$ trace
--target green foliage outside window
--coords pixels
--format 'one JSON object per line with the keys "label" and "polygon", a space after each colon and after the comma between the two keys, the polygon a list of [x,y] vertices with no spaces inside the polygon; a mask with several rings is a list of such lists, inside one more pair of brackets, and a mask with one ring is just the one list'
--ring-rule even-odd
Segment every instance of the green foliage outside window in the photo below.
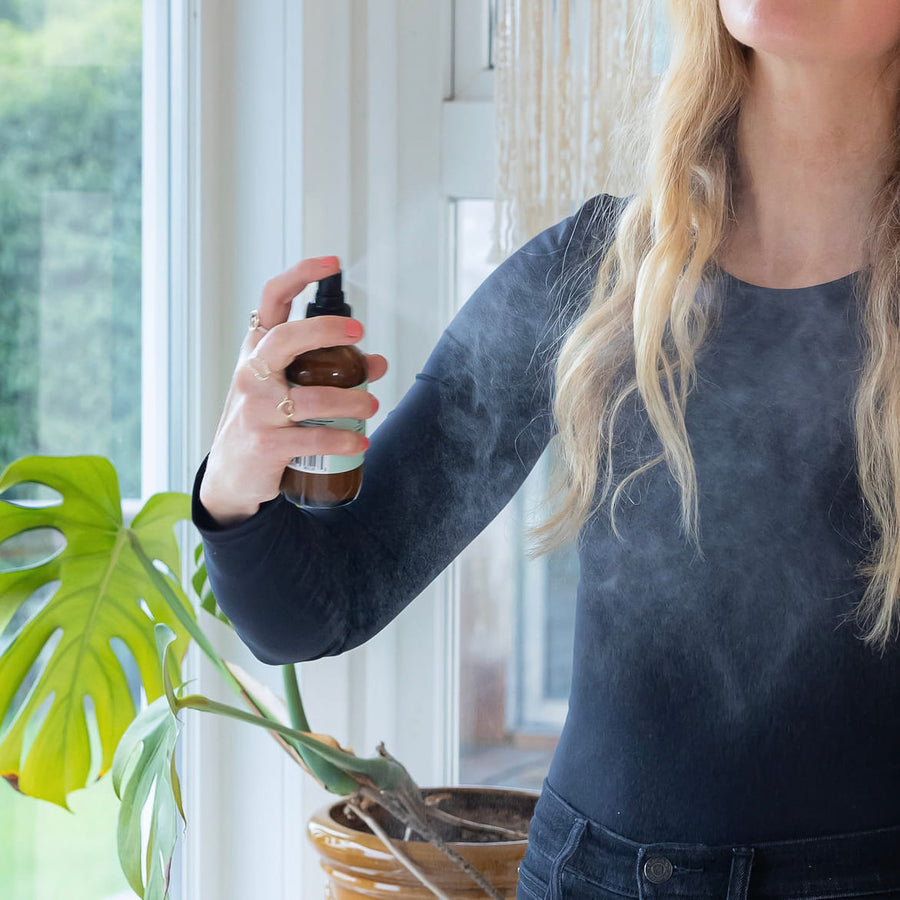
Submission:
{"label": "green foliage outside window", "polygon": [[140,495],[141,152],[141,0],[0,0],[0,463],[31,453],[98,453],[112,458],[121,476],[125,496]]}
{"label": "green foliage outside window", "polygon": [[[26,454],[100,453],[115,462],[126,498],[141,495],[141,252],[142,0],[0,0],[0,468]],[[72,796],[72,813],[22,796],[0,780],[0,896],[24,900],[100,900],[132,896],[115,862],[116,802],[107,777],[99,784]],[[47,534],[33,533],[0,549],[0,569],[18,566],[47,550]],[[18,624],[14,621],[0,635],[0,648],[7,645]]]}

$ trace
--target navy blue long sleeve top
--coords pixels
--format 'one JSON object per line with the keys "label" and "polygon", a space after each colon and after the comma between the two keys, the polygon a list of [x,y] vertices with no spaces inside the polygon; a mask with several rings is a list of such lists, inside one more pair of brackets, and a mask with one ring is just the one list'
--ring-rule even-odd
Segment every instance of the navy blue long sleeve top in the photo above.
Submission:
{"label": "navy blue long sleeve top", "polygon": [[[587,522],[579,538],[580,574],[569,712],[548,778],[556,790],[581,812],[634,840],[717,844],[790,839],[900,825],[900,648],[893,643],[883,655],[865,645],[849,618],[866,585],[856,571],[868,548],[865,509],[857,481],[851,409],[864,355],[855,290],[860,273],[809,288],[769,290],[720,273],[717,283],[718,322],[697,355],[697,383],[687,402],[686,420],[698,482],[702,558],[679,532],[679,489],[663,463],[641,474],[617,511],[618,538],[604,507]],[[210,581],[220,604],[255,655],[271,664],[339,654],[371,638],[420,593],[508,502],[554,434],[551,381],[559,334],[587,301],[601,251],[609,239],[620,202],[601,195],[515,252],[481,285],[450,324],[411,389],[372,436],[360,498],[334,510],[300,510],[281,499],[265,503],[252,519],[219,529],[194,495],[194,519],[203,537]],[[659,441],[637,402],[620,416],[616,469],[624,475],[659,451]]]}

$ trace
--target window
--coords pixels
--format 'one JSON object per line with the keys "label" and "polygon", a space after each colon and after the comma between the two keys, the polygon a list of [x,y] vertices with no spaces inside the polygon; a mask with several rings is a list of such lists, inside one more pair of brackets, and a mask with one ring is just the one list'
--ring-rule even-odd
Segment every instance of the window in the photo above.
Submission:
{"label": "window", "polygon": [[0,4],[0,282],[0,367],[0,456],[5,462],[28,453],[99,453],[110,457],[120,472],[124,496],[140,495],[141,386],[140,382],[141,278],[141,0],[98,0],[94,2],[21,0]]}
{"label": "window", "polygon": [[[1,0],[0,5],[0,465],[24,455],[92,453],[110,457],[119,473],[123,496],[137,498],[141,495],[142,169],[142,0]],[[20,795],[0,784],[0,894],[22,900],[65,896],[71,900],[109,900],[132,896],[119,869],[115,848],[116,803],[108,777],[70,799],[76,815]],[[0,549],[0,566],[43,553],[40,534],[30,542]],[[10,641],[16,629],[15,619],[0,637],[0,642]]]}
{"label": "window", "polygon": [[[539,521],[539,507],[546,494],[552,443],[516,496],[456,562],[453,583],[459,633],[451,640],[458,670],[458,781],[540,789],[566,716],[570,690],[579,562],[573,545],[532,560],[527,553],[526,529]],[[452,282],[456,307],[462,304],[493,269],[486,261],[491,242],[495,165],[493,154],[484,151],[494,145],[492,39],[496,32],[497,0],[454,0],[454,38],[451,101],[445,103],[443,179],[451,210]],[[668,56],[666,20],[656,0],[653,73],[663,72]]]}
{"label": "window", "polygon": [[[459,776],[461,783],[479,783],[539,789],[549,766],[565,716],[571,680],[578,559],[572,547],[535,559],[528,558],[524,533],[546,493],[548,449],[514,499],[464,553],[457,564],[460,618],[459,663]],[[494,268],[486,262],[494,205],[489,200],[458,200],[455,204],[457,303],[463,303]]]}

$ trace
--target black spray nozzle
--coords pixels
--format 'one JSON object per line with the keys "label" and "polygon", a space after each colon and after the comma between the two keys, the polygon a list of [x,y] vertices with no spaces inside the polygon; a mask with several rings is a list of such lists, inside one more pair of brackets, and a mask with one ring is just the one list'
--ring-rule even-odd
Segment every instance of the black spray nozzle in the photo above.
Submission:
{"label": "black spray nozzle", "polygon": [[342,287],[342,274],[339,270],[336,274],[321,279],[318,283],[315,299],[308,303],[306,316],[311,317],[326,315],[335,315],[351,317],[352,313],[350,306],[346,303]]}

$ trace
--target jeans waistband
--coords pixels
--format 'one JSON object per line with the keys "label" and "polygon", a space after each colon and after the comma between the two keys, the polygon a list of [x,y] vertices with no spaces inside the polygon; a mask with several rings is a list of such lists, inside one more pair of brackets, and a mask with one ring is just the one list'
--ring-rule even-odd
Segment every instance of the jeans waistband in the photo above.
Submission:
{"label": "jeans waistband", "polygon": [[546,862],[548,872],[563,865],[580,879],[626,897],[655,898],[727,898],[731,900],[782,900],[787,897],[818,900],[900,890],[900,826],[869,831],[745,845],[712,846],[677,842],[639,843],[616,833],[576,810],[545,781],[530,829],[529,848]]}

